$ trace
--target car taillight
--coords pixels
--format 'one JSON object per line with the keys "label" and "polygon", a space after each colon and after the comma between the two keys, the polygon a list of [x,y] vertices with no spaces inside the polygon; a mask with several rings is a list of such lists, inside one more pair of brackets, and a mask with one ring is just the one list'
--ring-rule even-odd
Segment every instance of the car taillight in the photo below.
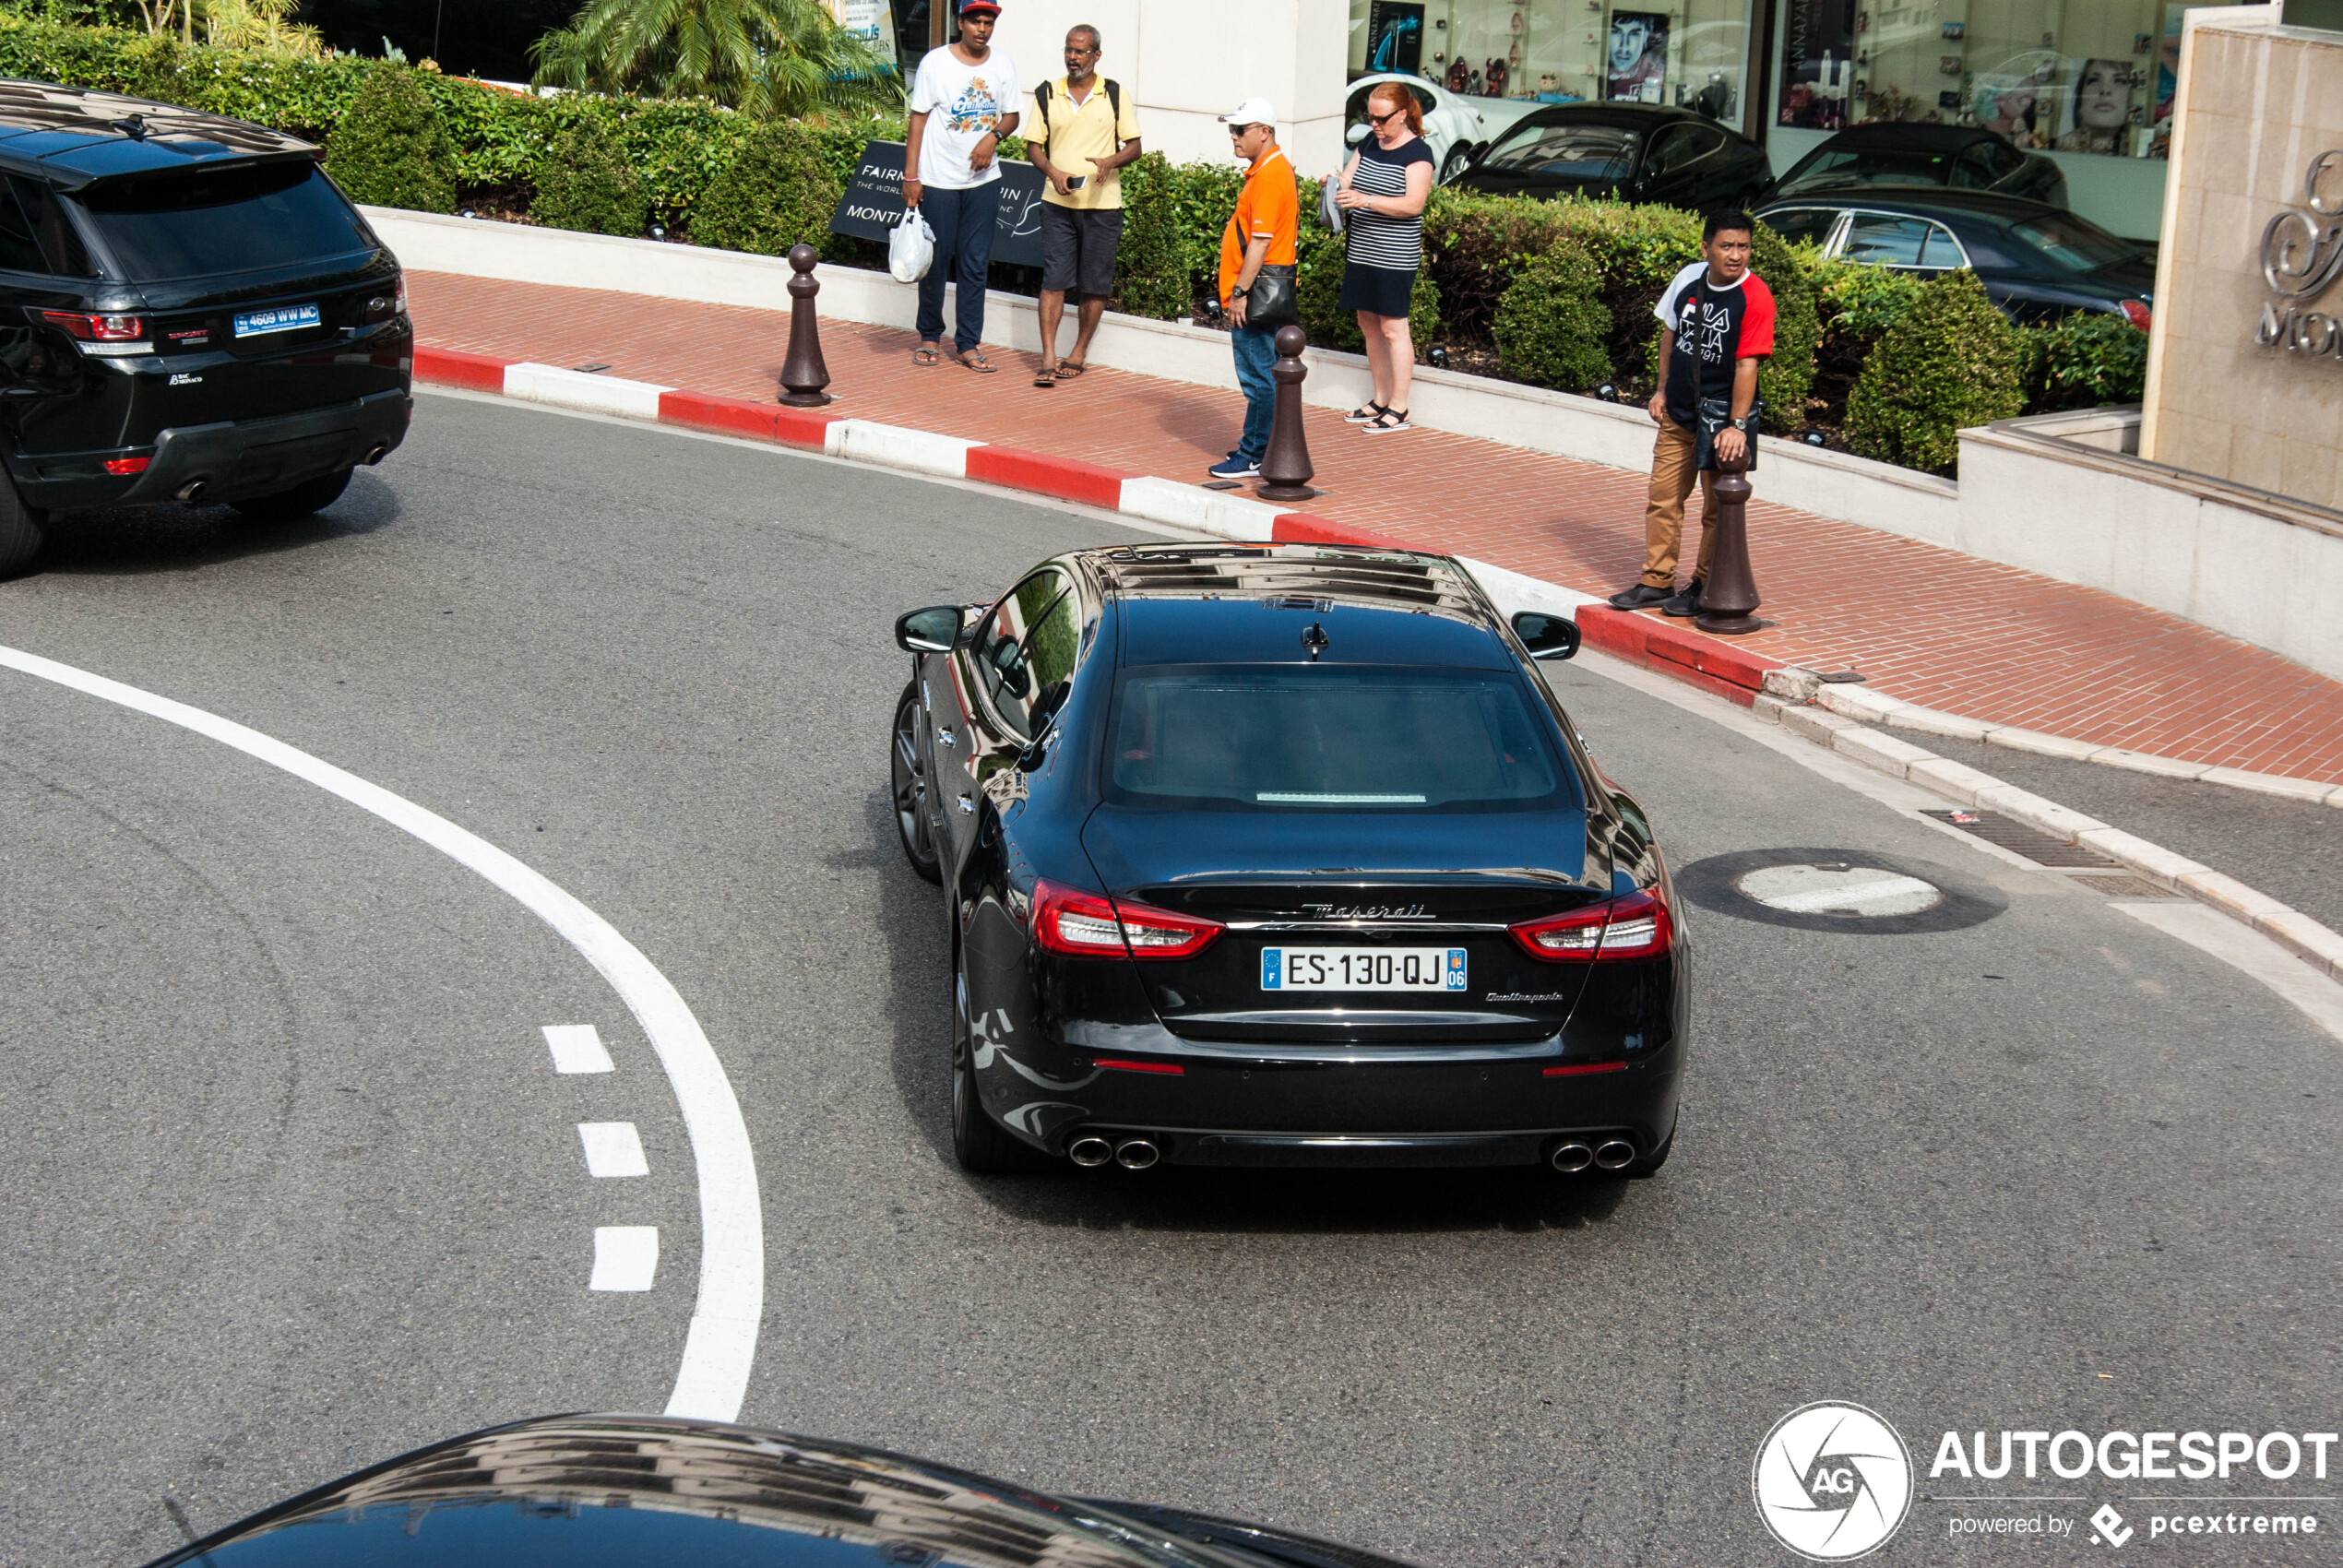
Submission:
{"label": "car taillight", "polygon": [[2144,331],[2150,329],[2152,319],[2152,309],[2147,302],[2137,299],[2124,299],[2121,303],[2123,314],[2132,326]]}
{"label": "car taillight", "polygon": [[1218,938],[1223,928],[1219,923],[1173,913],[1128,900],[1115,900],[1042,880],[1035,887],[1031,928],[1034,940],[1046,951],[1075,956],[1109,956],[1122,951],[1140,959],[1183,958],[1201,952]]}
{"label": "car taillight", "polygon": [[1547,962],[1594,962],[1648,958],[1666,951],[1671,942],[1670,913],[1655,889],[1646,889],[1600,904],[1513,925],[1509,930],[1520,946],[1532,956]]}
{"label": "car taillight", "polygon": [[86,341],[116,342],[137,341],[146,336],[146,325],[142,317],[135,315],[96,315],[44,310],[41,315],[45,321],[63,329],[77,339]]}
{"label": "car taillight", "polygon": [[151,458],[145,457],[129,457],[105,459],[102,464],[104,470],[111,475],[125,476],[143,473],[150,467]]}

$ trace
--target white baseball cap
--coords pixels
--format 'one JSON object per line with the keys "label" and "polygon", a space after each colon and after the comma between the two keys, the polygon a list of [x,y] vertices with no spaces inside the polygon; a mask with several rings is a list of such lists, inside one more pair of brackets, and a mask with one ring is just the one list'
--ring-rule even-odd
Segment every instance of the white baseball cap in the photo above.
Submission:
{"label": "white baseball cap", "polygon": [[1220,117],[1221,123],[1235,126],[1263,125],[1274,127],[1278,121],[1273,105],[1267,98],[1254,97],[1246,100],[1233,112]]}

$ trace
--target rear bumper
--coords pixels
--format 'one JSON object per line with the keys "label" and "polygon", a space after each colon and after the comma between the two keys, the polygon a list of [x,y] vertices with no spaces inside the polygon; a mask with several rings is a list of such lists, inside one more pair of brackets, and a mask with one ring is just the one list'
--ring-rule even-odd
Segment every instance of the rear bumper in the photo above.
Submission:
{"label": "rear bumper", "polygon": [[[340,405],[291,414],[163,429],[151,447],[54,455],[29,460],[31,470],[18,479],[27,504],[50,510],[149,505],[175,501],[185,487],[200,482],[202,505],[248,499],[279,493],[303,481],[376,459],[402,443],[412,413],[411,394],[395,387]],[[135,477],[106,474],[102,465],[109,458],[149,457],[149,467]]]}

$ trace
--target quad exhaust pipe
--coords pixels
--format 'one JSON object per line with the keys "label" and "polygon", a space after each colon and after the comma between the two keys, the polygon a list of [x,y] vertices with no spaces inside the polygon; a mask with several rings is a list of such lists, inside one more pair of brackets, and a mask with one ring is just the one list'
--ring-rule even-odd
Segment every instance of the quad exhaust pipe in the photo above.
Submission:
{"label": "quad exhaust pipe", "polygon": [[1143,1170],[1158,1163],[1162,1156],[1158,1144],[1145,1136],[1128,1136],[1115,1139],[1095,1133],[1079,1134],[1067,1145],[1066,1156],[1077,1167],[1095,1170],[1112,1162],[1129,1170]]}
{"label": "quad exhaust pipe", "polygon": [[1608,1171],[1622,1170],[1633,1163],[1636,1156],[1634,1145],[1626,1139],[1613,1137],[1593,1143],[1577,1139],[1567,1139],[1555,1146],[1548,1158],[1552,1168],[1564,1173],[1578,1173],[1594,1167]]}

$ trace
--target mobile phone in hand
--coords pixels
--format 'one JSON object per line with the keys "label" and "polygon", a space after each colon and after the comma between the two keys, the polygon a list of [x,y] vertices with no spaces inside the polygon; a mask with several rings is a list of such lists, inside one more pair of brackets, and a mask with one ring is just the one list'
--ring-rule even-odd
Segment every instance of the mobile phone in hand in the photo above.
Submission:
{"label": "mobile phone in hand", "polygon": [[1088,181],[1088,176],[1076,175],[1067,177],[1067,187],[1069,191],[1080,190],[1085,186]]}

